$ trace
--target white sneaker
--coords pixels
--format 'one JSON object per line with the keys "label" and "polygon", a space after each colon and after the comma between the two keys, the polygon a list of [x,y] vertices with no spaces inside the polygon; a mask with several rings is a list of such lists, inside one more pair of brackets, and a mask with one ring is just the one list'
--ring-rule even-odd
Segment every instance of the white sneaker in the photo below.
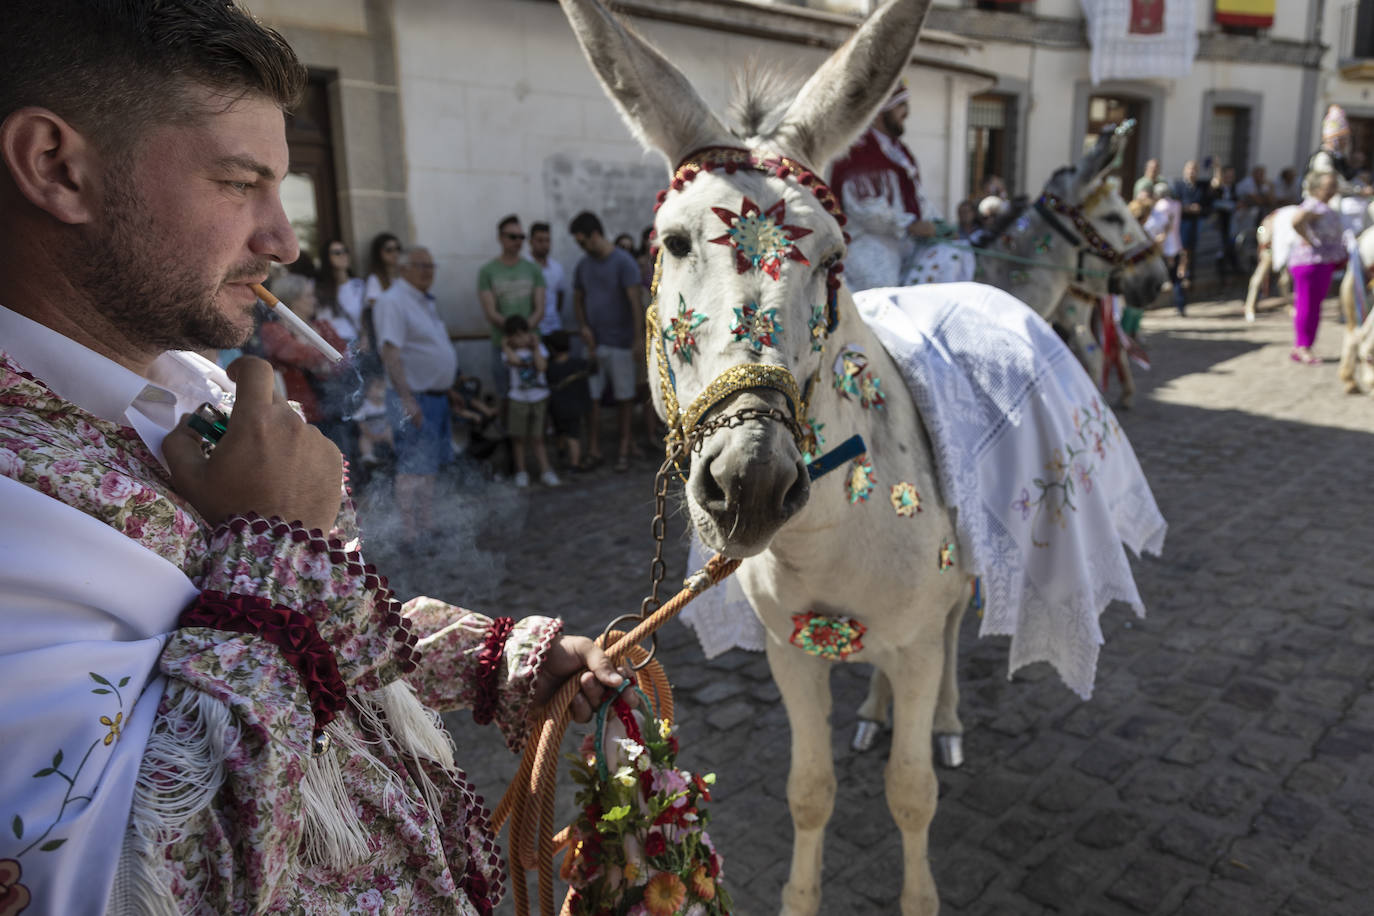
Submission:
{"label": "white sneaker", "polygon": [[552,487],[556,487],[561,485],[561,480],[552,469],[543,472],[541,476],[541,481],[545,486]]}
{"label": "white sneaker", "polygon": [[527,488],[530,482],[530,478],[528,473],[524,471],[519,471],[514,476],[514,485],[518,488]]}

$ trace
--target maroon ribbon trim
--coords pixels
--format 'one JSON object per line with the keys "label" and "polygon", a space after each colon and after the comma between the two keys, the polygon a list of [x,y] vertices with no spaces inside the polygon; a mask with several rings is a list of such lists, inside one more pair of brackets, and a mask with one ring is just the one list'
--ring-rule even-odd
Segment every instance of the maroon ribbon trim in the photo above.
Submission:
{"label": "maroon ribbon trim", "polygon": [[475,723],[485,725],[493,721],[498,703],[499,695],[498,680],[506,642],[515,625],[511,617],[501,617],[493,620],[477,660],[477,684],[472,713]]}
{"label": "maroon ribbon trim", "polygon": [[286,661],[296,670],[310,701],[318,732],[331,722],[346,705],[346,690],[333,652],[308,616],[280,605],[274,606],[266,598],[207,590],[180,616],[179,627],[199,627],[260,636],[278,647]]}

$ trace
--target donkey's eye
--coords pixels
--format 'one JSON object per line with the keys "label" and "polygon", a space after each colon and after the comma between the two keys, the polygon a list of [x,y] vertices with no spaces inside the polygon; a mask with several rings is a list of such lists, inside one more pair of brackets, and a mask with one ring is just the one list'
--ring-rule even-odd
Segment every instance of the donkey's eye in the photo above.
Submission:
{"label": "donkey's eye", "polygon": [[669,234],[664,240],[663,245],[670,254],[677,258],[683,258],[690,254],[692,249],[691,242],[686,236],[678,234]]}
{"label": "donkey's eye", "polygon": [[834,267],[842,259],[843,253],[838,251],[831,254],[819,262],[817,266],[818,270],[827,271]]}
{"label": "donkey's eye", "polygon": [[1121,215],[1114,213],[1110,213],[1103,217],[1104,222],[1111,223],[1119,227],[1124,227],[1125,223],[1123,218]]}

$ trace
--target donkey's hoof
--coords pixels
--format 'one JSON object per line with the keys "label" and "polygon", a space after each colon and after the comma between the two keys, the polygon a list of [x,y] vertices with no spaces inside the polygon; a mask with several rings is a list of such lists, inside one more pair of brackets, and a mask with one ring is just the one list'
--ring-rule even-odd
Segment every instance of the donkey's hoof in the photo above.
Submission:
{"label": "donkey's hoof", "polygon": [[861,753],[866,752],[872,748],[881,732],[883,727],[882,723],[866,719],[859,719],[851,744],[853,750]]}
{"label": "donkey's hoof", "polygon": [[936,736],[937,748],[940,764],[946,768],[959,768],[964,762],[964,756],[962,746],[962,734],[941,734]]}

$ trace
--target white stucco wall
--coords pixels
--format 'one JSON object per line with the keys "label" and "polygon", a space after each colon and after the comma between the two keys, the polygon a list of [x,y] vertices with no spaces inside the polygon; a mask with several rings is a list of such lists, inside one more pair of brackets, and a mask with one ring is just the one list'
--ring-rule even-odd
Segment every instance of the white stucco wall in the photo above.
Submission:
{"label": "white stucco wall", "polygon": [[277,27],[290,26],[356,34],[365,34],[367,30],[365,0],[254,0],[244,4],[255,15]]}
{"label": "white stucco wall", "polygon": [[[477,335],[485,331],[475,292],[477,269],[497,253],[495,222],[506,213],[518,213],[525,223],[550,218],[581,194],[582,206],[601,211],[609,235],[627,230],[636,236],[650,222],[654,192],[666,183],[667,167],[659,156],[642,151],[603,94],[556,4],[523,0],[395,0],[395,29],[411,227],[396,227],[407,239],[429,245],[439,266],[435,292],[452,332]],[[804,78],[827,56],[825,50],[655,21],[638,21],[636,27],[686,73],[709,104],[724,109],[735,75],[748,64],[775,66]],[[942,208],[964,180],[963,148],[968,96],[991,85],[989,80],[912,67],[906,76],[914,91],[909,140],[921,161],[929,192]],[[554,256],[571,270],[581,253],[567,236],[565,219],[553,222]],[[600,195],[614,194],[613,212],[624,214],[618,222],[607,218]]]}

